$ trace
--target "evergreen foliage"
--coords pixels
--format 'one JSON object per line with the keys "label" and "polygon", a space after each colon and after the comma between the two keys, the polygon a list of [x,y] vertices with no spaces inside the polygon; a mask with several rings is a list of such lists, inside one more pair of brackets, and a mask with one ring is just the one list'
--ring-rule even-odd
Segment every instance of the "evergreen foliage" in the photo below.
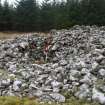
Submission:
{"label": "evergreen foliage", "polygon": [[55,29],[68,28],[74,25],[97,25],[102,26],[100,25],[105,25],[105,0],[68,0],[65,2],[62,0],[61,2],[57,2],[57,0],[52,0],[54,1],[48,0],[44,0],[42,4],[39,5],[36,0],[23,0],[17,1],[16,5],[14,8],[13,6],[8,4],[7,0],[5,0],[4,4],[1,4],[1,0],[0,1],[0,31],[12,31],[10,30],[17,31],[48,31],[51,29]]}

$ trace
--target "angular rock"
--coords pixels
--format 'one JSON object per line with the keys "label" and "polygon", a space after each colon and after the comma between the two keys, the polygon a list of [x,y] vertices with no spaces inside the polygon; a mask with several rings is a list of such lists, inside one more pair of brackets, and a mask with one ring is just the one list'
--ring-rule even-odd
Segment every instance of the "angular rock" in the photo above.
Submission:
{"label": "angular rock", "polygon": [[65,102],[65,97],[62,95],[58,93],[51,93],[50,95],[55,101],[60,102]]}
{"label": "angular rock", "polygon": [[15,82],[14,80],[13,86],[13,90],[16,91],[20,91],[20,88],[22,84],[22,82],[18,80],[16,80]]}
{"label": "angular rock", "polygon": [[105,69],[100,69],[99,72],[100,75],[105,77]]}
{"label": "angular rock", "polygon": [[105,95],[97,90],[98,89],[93,88],[93,92],[92,99],[99,102],[104,105],[105,103]]}
{"label": "angular rock", "polygon": [[64,91],[72,93],[75,96],[81,99],[84,98],[87,100],[96,100],[102,104],[105,104],[104,100],[105,100],[105,59],[105,27],[89,26],[78,26],[78,25],[73,27],[68,30],[62,29],[64,30],[54,30],[56,31],[50,33],[50,35],[43,35],[38,33],[31,35],[33,34],[24,35],[13,39],[2,41],[0,41],[0,95],[3,96],[18,96],[20,97],[24,96],[35,97],[35,96],[44,101],[53,101],[64,102],[66,98],[59,93]]}

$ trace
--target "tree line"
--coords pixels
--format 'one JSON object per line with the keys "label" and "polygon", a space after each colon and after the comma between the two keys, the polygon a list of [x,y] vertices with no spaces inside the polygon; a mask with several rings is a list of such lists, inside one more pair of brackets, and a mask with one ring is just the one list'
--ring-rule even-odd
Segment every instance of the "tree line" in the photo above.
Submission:
{"label": "tree line", "polygon": [[57,2],[57,0],[54,0],[50,2],[50,0],[42,0],[44,1],[40,4],[38,4],[36,0],[24,0],[16,1],[16,2],[15,6],[9,5],[7,1],[8,0],[5,0],[4,4],[3,5],[0,0],[0,4],[0,31],[48,31],[51,29],[56,29],[69,28],[74,25],[105,25],[105,0],[67,0],[66,2],[62,1],[61,2]]}

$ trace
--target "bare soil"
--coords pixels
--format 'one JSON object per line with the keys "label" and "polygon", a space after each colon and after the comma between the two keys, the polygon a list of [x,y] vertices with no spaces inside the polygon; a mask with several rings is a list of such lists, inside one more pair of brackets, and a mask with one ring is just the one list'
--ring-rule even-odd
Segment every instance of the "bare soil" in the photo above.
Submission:
{"label": "bare soil", "polygon": [[29,33],[17,32],[0,32],[0,39],[3,40],[1,39],[5,40],[3,39],[9,39],[13,38],[17,36],[30,34],[34,34],[33,33]]}
{"label": "bare soil", "polygon": [[[28,32],[30,33],[22,32],[0,32],[0,40],[10,39],[18,36],[25,35],[29,35],[36,34],[36,32]],[[44,33],[40,32],[38,34],[42,36],[44,36],[48,35],[48,33]]]}

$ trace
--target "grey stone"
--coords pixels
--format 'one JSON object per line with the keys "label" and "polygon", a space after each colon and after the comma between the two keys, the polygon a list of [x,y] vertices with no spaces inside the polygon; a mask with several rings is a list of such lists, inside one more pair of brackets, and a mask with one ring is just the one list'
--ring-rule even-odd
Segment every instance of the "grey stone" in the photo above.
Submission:
{"label": "grey stone", "polygon": [[77,92],[76,92],[75,96],[79,98],[79,99],[83,99],[90,98],[91,97],[91,93],[89,89],[89,86],[86,84],[82,84],[84,85],[80,86],[80,90]]}
{"label": "grey stone", "polygon": [[93,71],[95,69],[98,69],[96,68],[100,65],[96,62],[94,62],[92,63],[92,67]]}
{"label": "grey stone", "polygon": [[34,34],[29,34],[17,37],[18,38],[9,39],[11,40],[0,41],[0,95],[3,96],[16,96],[23,97],[21,96],[27,97],[25,96],[33,97],[35,96],[44,101],[53,101],[64,102],[66,98],[59,93],[63,91],[70,92],[77,97],[81,99],[84,98],[87,100],[91,100],[95,101],[96,100],[102,104],[105,104],[105,98],[104,96],[105,92],[105,88],[104,84],[105,80],[105,50],[104,46],[105,38],[105,27],[87,26],[74,26],[68,30],[62,29],[64,30],[56,30],[48,35],[43,35],[38,33]]}
{"label": "grey stone", "polygon": [[3,80],[1,81],[1,85],[8,86],[10,85],[11,80],[9,79],[5,80]]}
{"label": "grey stone", "polygon": [[99,72],[100,75],[105,77],[105,69],[100,69]]}
{"label": "grey stone", "polygon": [[18,80],[16,80],[15,82],[14,80],[13,86],[13,90],[16,91],[20,91],[20,88],[22,84],[22,82]]}
{"label": "grey stone", "polygon": [[62,86],[63,84],[60,82],[54,80],[54,81],[51,82],[52,87],[58,87],[58,88]]}
{"label": "grey stone", "polygon": [[62,60],[61,59],[60,64],[63,66],[67,65],[67,61],[66,60]]}
{"label": "grey stone", "polygon": [[50,95],[55,101],[60,102],[65,102],[65,97],[62,95],[58,93],[51,93]]}
{"label": "grey stone", "polygon": [[93,90],[92,94],[93,92],[92,99],[101,103],[101,104],[105,104],[105,95],[97,90],[96,88],[93,88]]}
{"label": "grey stone", "polygon": [[54,46],[53,44],[52,51],[56,51],[58,47],[56,44]]}
{"label": "grey stone", "polygon": [[38,90],[34,92],[33,95],[37,97],[39,97],[43,95],[43,92],[40,90]]}

